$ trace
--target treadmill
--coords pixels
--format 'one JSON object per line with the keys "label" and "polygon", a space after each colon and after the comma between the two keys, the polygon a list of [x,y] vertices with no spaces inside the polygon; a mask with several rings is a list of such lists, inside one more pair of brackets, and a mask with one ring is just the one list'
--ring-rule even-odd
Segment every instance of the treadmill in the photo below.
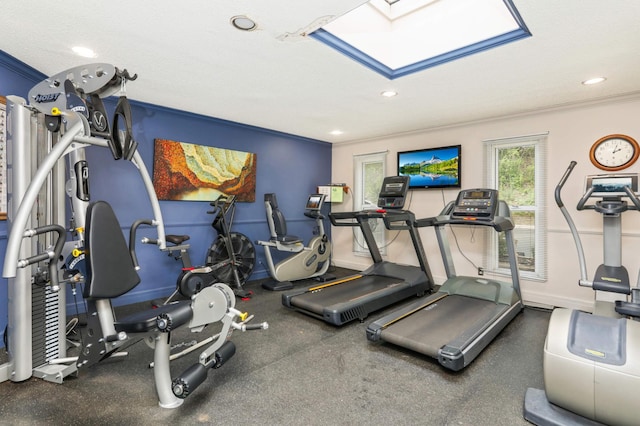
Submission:
{"label": "treadmill", "polygon": [[[381,318],[367,326],[366,334],[369,341],[385,341],[436,358],[443,367],[455,371],[461,370],[474,360],[479,354],[496,336],[523,308],[519,284],[519,274],[513,236],[514,226],[507,203],[498,200],[498,191],[491,189],[472,189],[461,191],[455,202],[449,202],[438,217],[416,220],[416,227],[434,227],[446,271],[447,279],[437,292],[427,298],[405,306],[396,311]],[[447,225],[481,226],[488,227],[505,234],[511,275],[510,283],[482,277],[456,276],[446,232]]]}
{"label": "treadmill", "polygon": [[[334,226],[360,227],[374,264],[361,273],[316,285],[295,289],[282,294],[282,302],[284,306],[311,316],[337,326],[340,326],[357,319],[363,321],[370,313],[389,306],[413,296],[421,296],[432,291],[433,281],[417,228],[414,213],[403,209],[409,184],[407,176],[392,176],[384,178],[378,201],[379,210],[366,210],[354,212],[330,212],[329,217]],[[386,228],[392,230],[405,230],[409,232],[420,266],[402,265],[383,260],[374,237],[370,224],[371,220],[382,220]]]}

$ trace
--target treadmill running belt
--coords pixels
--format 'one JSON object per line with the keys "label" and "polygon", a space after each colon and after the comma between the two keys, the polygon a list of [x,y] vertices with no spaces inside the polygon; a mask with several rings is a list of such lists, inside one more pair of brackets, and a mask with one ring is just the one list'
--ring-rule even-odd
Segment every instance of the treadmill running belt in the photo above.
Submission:
{"label": "treadmill running belt", "polygon": [[439,349],[449,343],[456,340],[468,341],[484,328],[497,315],[509,307],[505,305],[501,305],[490,301],[455,295],[450,295],[402,319],[383,329],[380,335],[384,341],[401,346],[432,357],[437,358]]}
{"label": "treadmill running belt", "polygon": [[357,301],[358,297],[369,296],[377,291],[385,290],[389,288],[404,284],[401,279],[375,275],[366,275],[358,279],[327,287],[317,291],[304,293],[294,297],[291,300],[291,304],[297,307],[319,315],[323,314],[324,309],[335,304]]}

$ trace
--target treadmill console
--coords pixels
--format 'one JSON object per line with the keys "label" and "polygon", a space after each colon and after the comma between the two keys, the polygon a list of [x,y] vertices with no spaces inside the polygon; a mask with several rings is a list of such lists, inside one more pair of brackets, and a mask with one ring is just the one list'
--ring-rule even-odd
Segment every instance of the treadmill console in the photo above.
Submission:
{"label": "treadmill console", "polygon": [[402,209],[404,206],[409,184],[409,176],[390,176],[384,178],[381,190],[378,200],[378,206],[382,209]]}
{"label": "treadmill console", "polygon": [[452,217],[467,218],[474,220],[485,220],[490,221],[494,219],[498,204],[498,191],[493,189],[469,189],[460,192],[453,207]]}

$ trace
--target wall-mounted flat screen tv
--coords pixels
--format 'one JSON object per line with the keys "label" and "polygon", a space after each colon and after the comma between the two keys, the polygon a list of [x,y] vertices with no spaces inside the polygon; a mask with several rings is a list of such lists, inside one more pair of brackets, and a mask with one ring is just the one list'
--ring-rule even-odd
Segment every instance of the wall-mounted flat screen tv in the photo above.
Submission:
{"label": "wall-mounted flat screen tv", "polygon": [[409,189],[430,188],[460,188],[461,184],[461,145],[439,147],[410,151],[398,152],[397,157],[397,174],[401,176],[410,176]]}

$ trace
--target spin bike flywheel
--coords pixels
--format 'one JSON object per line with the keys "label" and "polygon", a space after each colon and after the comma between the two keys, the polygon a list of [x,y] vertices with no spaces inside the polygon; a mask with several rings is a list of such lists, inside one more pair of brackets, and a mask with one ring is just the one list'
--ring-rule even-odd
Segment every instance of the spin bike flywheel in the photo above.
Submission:
{"label": "spin bike flywheel", "polygon": [[[235,259],[238,276],[241,285],[244,284],[254,269],[256,259],[254,246],[250,239],[241,233],[234,232],[230,232],[229,236]],[[219,282],[228,283],[235,283],[233,272],[234,265],[229,261],[230,257],[226,245],[226,239],[219,235],[207,252],[206,265],[213,267],[213,273]],[[221,264],[220,268],[215,266]]]}

